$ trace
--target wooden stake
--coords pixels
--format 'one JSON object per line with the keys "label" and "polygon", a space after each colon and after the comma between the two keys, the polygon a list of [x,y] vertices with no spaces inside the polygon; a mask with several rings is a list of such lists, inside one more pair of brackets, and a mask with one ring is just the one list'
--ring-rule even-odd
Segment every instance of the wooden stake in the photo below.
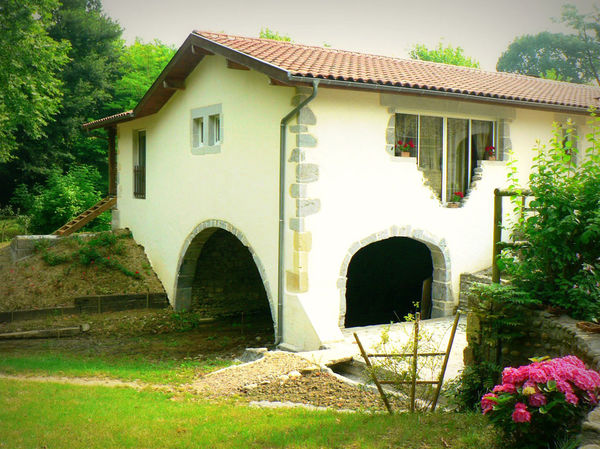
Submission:
{"label": "wooden stake", "polygon": [[[393,414],[392,410],[387,397],[381,385],[374,372],[372,372],[372,377],[374,382],[389,413],[389,414]],[[354,336],[360,351],[366,363],[367,367],[372,368],[369,358],[360,341],[358,335],[354,332]]]}
{"label": "wooden stake", "polygon": [[420,313],[416,313],[414,325],[414,348],[413,352],[412,373],[412,381],[410,395],[410,411],[414,413],[415,405],[416,384],[417,378],[417,370],[418,348],[418,337],[419,327]]}
{"label": "wooden stake", "polygon": [[458,323],[459,322],[460,312],[457,312],[454,321],[448,345],[444,359],[437,387],[435,392],[431,412],[435,411],[436,406],[443,383],[443,381],[448,362],[454,339]]}

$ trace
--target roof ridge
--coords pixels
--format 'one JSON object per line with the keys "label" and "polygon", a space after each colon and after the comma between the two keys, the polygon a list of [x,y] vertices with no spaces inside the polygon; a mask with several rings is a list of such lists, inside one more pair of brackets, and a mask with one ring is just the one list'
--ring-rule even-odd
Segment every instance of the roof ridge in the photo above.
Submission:
{"label": "roof ridge", "polygon": [[312,49],[330,53],[346,54],[379,58],[383,60],[390,60],[402,63],[403,62],[414,64],[428,65],[447,68],[452,70],[476,72],[482,74],[487,74],[533,81],[543,83],[561,84],[573,87],[596,90],[600,87],[586,84],[582,84],[559,80],[554,80],[528,75],[511,72],[494,71],[477,68],[430,61],[371,53],[365,53],[337,48],[325,47],[286,41],[280,41],[272,39],[239,35],[235,34],[196,30],[192,32],[208,39],[211,35],[228,38],[241,39],[248,41],[257,41],[299,48]]}

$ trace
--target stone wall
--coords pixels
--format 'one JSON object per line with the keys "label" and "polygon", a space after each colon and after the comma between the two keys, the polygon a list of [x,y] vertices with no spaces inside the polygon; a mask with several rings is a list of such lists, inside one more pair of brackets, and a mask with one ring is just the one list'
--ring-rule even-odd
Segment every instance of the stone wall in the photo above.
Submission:
{"label": "stone wall", "polygon": [[[556,317],[546,312],[532,311],[531,324],[521,337],[499,347],[481,345],[485,338],[485,325],[475,313],[469,312],[467,323],[467,337],[468,345],[464,353],[465,364],[472,364],[490,360],[503,366],[518,366],[530,363],[529,358],[542,356],[557,357],[568,355],[575,355],[584,361],[590,368],[600,371],[600,334],[587,333],[576,327],[577,321],[565,316]],[[600,407],[596,407],[587,417],[583,424],[582,449],[600,449]],[[476,300],[471,297],[470,301]]]}
{"label": "stone wall", "polygon": [[192,286],[192,309],[203,312],[208,316],[228,316],[259,313],[270,314],[269,302],[258,270],[248,249],[232,234],[224,230],[219,229],[206,241],[198,258],[194,280]]}

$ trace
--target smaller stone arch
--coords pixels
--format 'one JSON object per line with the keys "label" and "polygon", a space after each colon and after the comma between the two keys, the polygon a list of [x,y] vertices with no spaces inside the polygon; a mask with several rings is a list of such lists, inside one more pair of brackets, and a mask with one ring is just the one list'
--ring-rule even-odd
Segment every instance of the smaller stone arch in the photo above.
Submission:
{"label": "smaller stone arch", "polygon": [[176,311],[188,310],[192,302],[192,290],[199,256],[202,251],[204,246],[217,230],[221,229],[227,231],[238,239],[249,251],[256,266],[266,293],[274,326],[276,329],[276,314],[271,290],[269,284],[266,271],[260,259],[244,234],[228,222],[220,220],[212,219],[200,223],[188,236],[184,242],[180,254],[175,282],[173,306]]}
{"label": "smaller stone arch", "polygon": [[362,240],[353,243],[349,248],[342,262],[337,283],[340,294],[340,305],[339,324],[340,328],[345,327],[345,319],[347,307],[346,300],[346,289],[348,268],[353,257],[358,251],[372,243],[394,237],[407,237],[423,243],[430,250],[434,269],[432,287],[432,318],[437,317],[451,315],[454,307],[454,298],[451,283],[451,262],[445,239],[440,238],[424,230],[414,229],[410,226],[393,226],[370,235]]}

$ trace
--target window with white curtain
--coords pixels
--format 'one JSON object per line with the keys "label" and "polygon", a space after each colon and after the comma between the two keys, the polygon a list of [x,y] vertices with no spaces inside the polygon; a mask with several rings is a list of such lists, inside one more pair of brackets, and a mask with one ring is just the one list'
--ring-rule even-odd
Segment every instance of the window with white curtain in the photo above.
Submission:
{"label": "window with white curtain", "polygon": [[494,160],[497,156],[495,131],[496,127],[494,121],[489,121],[409,114],[396,114],[395,120],[396,128],[396,142],[394,155],[416,157],[418,165],[423,172],[427,183],[443,203],[451,202],[463,197],[470,186],[478,160]]}

